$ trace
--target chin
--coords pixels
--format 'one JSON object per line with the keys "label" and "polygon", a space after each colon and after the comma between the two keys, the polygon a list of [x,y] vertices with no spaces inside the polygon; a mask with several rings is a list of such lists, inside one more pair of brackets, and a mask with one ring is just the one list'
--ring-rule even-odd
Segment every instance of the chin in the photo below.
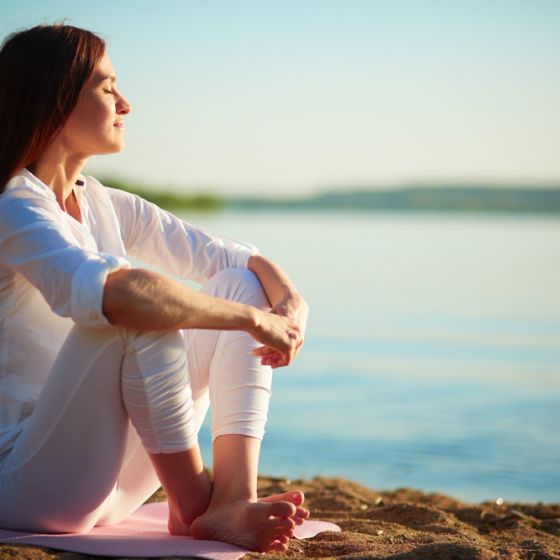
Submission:
{"label": "chin", "polygon": [[108,155],[118,153],[124,150],[124,142],[120,142],[107,146],[106,146],[101,150],[100,150],[94,155]]}

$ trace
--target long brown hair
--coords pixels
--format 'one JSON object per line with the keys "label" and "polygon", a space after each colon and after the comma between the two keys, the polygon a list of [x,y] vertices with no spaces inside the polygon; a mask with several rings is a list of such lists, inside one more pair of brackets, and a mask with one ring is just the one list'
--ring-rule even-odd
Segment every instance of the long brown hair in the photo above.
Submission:
{"label": "long brown hair", "polygon": [[0,194],[4,189],[6,184],[15,173],[35,161],[63,126],[76,104],[83,88],[105,51],[105,42],[92,32],[64,24],[40,25],[23,31],[14,33],[7,37],[0,50]]}

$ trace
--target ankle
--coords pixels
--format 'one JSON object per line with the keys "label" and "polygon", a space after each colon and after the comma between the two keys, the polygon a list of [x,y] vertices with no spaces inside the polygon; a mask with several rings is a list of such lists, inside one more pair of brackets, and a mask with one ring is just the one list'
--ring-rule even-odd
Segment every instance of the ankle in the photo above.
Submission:
{"label": "ankle", "polygon": [[210,507],[214,507],[221,506],[235,502],[244,502],[251,503],[257,501],[257,491],[250,488],[244,487],[219,487],[215,485],[213,487],[212,495],[210,503]]}
{"label": "ankle", "polygon": [[187,495],[179,497],[176,496],[172,498],[168,496],[169,509],[172,514],[183,523],[189,525],[198,517],[204,513],[210,506],[212,494],[212,483],[208,480],[202,482],[202,484],[192,487]]}
{"label": "ankle", "polygon": [[258,464],[260,445],[260,440],[252,437],[238,434],[224,434],[216,437],[213,442],[213,490],[212,503],[221,505],[238,501],[253,502],[257,501],[257,486]]}

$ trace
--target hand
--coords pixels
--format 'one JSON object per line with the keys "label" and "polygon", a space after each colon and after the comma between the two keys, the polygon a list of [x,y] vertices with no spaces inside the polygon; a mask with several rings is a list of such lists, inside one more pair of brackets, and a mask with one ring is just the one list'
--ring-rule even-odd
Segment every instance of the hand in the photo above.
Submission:
{"label": "hand", "polygon": [[290,319],[292,323],[298,327],[300,335],[293,356],[288,360],[273,348],[269,346],[265,346],[258,348],[253,351],[254,355],[261,356],[261,363],[264,365],[269,365],[274,368],[289,365],[297,355],[304,341],[309,311],[308,305],[300,295],[292,296],[283,299],[272,307],[271,312]]}
{"label": "hand", "polygon": [[287,297],[285,298],[273,306],[271,311],[277,314],[291,319],[299,328],[301,335],[299,346],[303,345],[309,312],[309,305],[300,295]]}
{"label": "hand", "polygon": [[270,308],[269,310],[258,311],[259,315],[259,320],[256,327],[250,331],[251,335],[259,342],[264,345],[253,350],[253,355],[261,357],[261,363],[264,365],[269,365],[274,368],[289,364],[294,358],[301,343],[301,335],[299,327],[289,318],[281,316],[273,312]]}

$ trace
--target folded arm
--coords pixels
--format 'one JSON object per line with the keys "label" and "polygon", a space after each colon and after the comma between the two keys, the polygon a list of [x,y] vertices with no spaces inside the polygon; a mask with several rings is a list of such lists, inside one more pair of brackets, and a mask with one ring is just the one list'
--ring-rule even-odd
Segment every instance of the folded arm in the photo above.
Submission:
{"label": "folded arm", "polygon": [[262,344],[275,350],[285,361],[289,361],[295,353],[300,337],[299,326],[288,318],[255,308],[251,306],[218,298],[199,292],[158,273],[142,269],[122,269],[111,273],[107,277],[103,294],[103,313],[110,323],[140,330],[160,330],[192,328],[226,330],[241,330],[249,333]]}
{"label": "folded arm", "polygon": [[285,272],[274,262],[261,255],[254,255],[249,258],[247,267],[257,275],[263,287],[271,305],[271,312],[289,319],[298,327],[300,335],[293,355],[286,361],[286,357],[280,354],[270,347],[264,346],[256,350],[255,354],[261,356],[263,363],[275,367],[288,365],[295,356],[303,343],[306,328],[309,309],[307,304]]}
{"label": "folded arm", "polygon": [[[309,308],[288,277],[276,263],[258,254],[256,248],[248,244],[213,236],[146,201],[139,197],[114,189],[107,189],[116,212],[127,251],[141,259],[154,264],[175,275],[203,282],[221,269],[234,267],[247,268],[257,274],[271,305],[270,313],[287,318],[299,328],[300,335],[296,351],[286,356],[280,356],[270,348],[262,347],[258,351],[264,362],[276,366],[289,364],[303,341]],[[191,290],[190,298],[196,297]]]}
{"label": "folded arm", "polygon": [[201,293],[158,273],[142,269],[122,269],[109,274],[105,284],[103,299],[103,314],[113,324],[143,330],[158,330],[195,328],[225,330],[242,330],[250,334],[263,345],[254,352],[261,357],[262,364],[280,367],[290,364],[302,345],[307,319],[308,307],[288,277],[277,264],[262,256],[254,255],[248,260],[248,268],[254,272],[259,279],[271,305],[270,309],[259,310],[251,306],[218,298]]}

